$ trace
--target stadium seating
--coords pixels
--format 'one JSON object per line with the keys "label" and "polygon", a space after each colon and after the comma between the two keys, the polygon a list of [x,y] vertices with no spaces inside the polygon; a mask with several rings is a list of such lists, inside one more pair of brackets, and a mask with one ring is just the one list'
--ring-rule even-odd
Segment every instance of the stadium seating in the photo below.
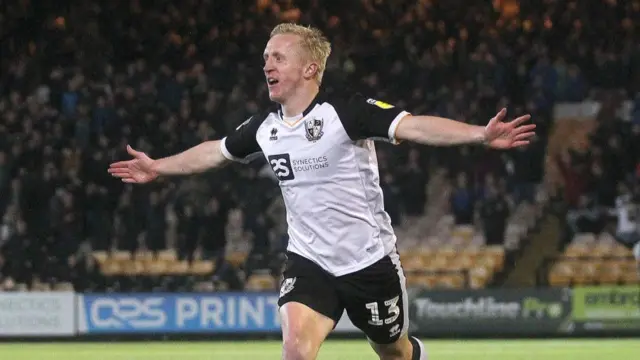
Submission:
{"label": "stadium seating", "polygon": [[518,248],[522,240],[540,217],[542,206],[549,199],[543,192],[539,192],[534,205],[523,203],[517,206],[509,220],[507,226],[504,245],[495,245],[487,246],[480,229],[473,225],[455,226],[453,217],[445,211],[450,188],[442,173],[437,175],[428,186],[429,195],[431,200],[427,206],[424,217],[407,221],[403,226],[397,229],[401,261],[405,269],[408,287],[439,288],[484,288],[492,281],[495,275],[504,269],[507,252]]}
{"label": "stadium seating", "polygon": [[[504,245],[487,246],[480,228],[472,225],[456,226],[452,215],[448,213],[446,204],[449,198],[450,186],[444,173],[434,175],[427,186],[430,200],[426,205],[425,216],[408,219],[396,229],[398,236],[398,246],[402,263],[405,270],[409,287],[438,288],[483,288],[490,284],[496,274],[504,270],[506,253],[519,247],[521,242],[541,214],[540,208],[547,199],[541,192],[535,205],[521,204],[514,211],[507,224]],[[217,265],[212,261],[195,258],[193,262],[181,261],[173,248],[156,252],[141,250],[135,252],[121,251],[94,251],[93,256],[105,276],[115,278],[122,276],[155,277],[183,277],[194,276],[200,278],[212,275]],[[250,274],[245,281],[245,289],[252,291],[267,291],[277,289],[277,275],[266,269],[262,270],[258,269]],[[228,252],[225,261],[233,268],[240,270],[244,268],[248,257],[248,252],[237,248]],[[205,282],[193,285],[202,291],[214,289]]]}
{"label": "stadium seating", "polygon": [[277,288],[277,279],[269,272],[265,271],[263,272],[258,272],[251,275],[247,281],[245,286],[245,290],[250,291],[272,291]]}
{"label": "stadium seating", "polygon": [[205,260],[197,259],[192,262],[178,259],[176,252],[172,250],[164,250],[156,253],[148,251],[138,252],[133,254],[127,251],[116,251],[112,252],[100,251],[93,252],[92,256],[98,264],[102,273],[107,276],[118,276],[122,275],[131,276],[151,276],[166,275],[183,276],[187,275],[202,276],[211,275],[215,268],[215,263],[210,260]]}
{"label": "stadium seating", "polygon": [[504,248],[499,246],[487,246],[478,248],[456,249],[452,247],[446,247],[435,249],[424,248],[399,253],[406,273],[408,286],[414,286],[432,288],[436,287],[453,288],[463,288],[468,286],[472,288],[481,288],[486,286],[494,274],[503,269],[505,253]]}
{"label": "stadium seating", "polygon": [[640,275],[637,270],[638,266],[630,250],[615,241],[610,234],[604,233],[598,236],[590,233],[576,234],[571,242],[550,268],[548,275],[548,281],[551,286],[558,286],[608,284],[640,284]]}

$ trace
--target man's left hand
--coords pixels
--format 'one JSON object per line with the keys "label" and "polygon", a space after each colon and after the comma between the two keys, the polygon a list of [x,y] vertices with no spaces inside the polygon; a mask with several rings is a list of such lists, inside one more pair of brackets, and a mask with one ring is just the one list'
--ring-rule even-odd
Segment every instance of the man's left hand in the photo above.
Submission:
{"label": "man's left hand", "polygon": [[507,110],[503,108],[496,116],[489,121],[484,130],[484,142],[487,146],[498,149],[507,149],[529,145],[531,139],[535,134],[534,130],[537,126],[534,124],[522,125],[532,117],[528,114],[517,118],[509,122],[504,122]]}

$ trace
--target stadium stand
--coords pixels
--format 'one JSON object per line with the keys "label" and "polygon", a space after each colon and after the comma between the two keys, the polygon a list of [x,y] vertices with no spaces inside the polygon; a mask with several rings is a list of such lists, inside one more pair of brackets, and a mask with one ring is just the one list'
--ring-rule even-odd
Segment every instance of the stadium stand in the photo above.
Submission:
{"label": "stadium stand", "polygon": [[[431,287],[487,287],[513,264],[513,254],[522,248],[557,190],[553,185],[564,184],[565,201],[573,206],[580,196],[574,182],[584,174],[575,171],[576,154],[565,174],[555,164],[567,147],[584,149],[583,135],[603,133],[608,122],[600,119],[589,129],[580,121],[559,121],[552,116],[555,103],[593,100],[596,89],[617,90],[627,99],[640,90],[640,52],[635,34],[640,13],[636,2],[623,2],[616,8],[605,2],[558,1],[526,2],[396,1],[302,2],[282,1],[131,1],[37,2],[4,0],[0,37],[0,215],[0,289],[14,291],[75,289],[79,291],[223,290],[228,289],[266,290],[276,288],[286,242],[286,228],[278,187],[261,162],[249,167],[232,166],[210,174],[184,179],[165,179],[151,186],[133,188],[116,182],[105,173],[109,161],[122,158],[127,142],[157,157],[171,154],[208,139],[219,138],[267,101],[259,56],[271,26],[285,20],[312,24],[325,30],[335,45],[325,82],[328,89],[350,83],[357,89],[419,113],[429,113],[477,123],[488,120],[498,108],[509,105],[510,113],[530,112],[538,125],[539,139],[527,150],[505,153],[463,147],[454,149],[377,145],[386,205],[397,230],[399,248],[410,284]],[[604,232],[599,235],[577,233],[549,274],[550,284],[637,282],[628,270],[633,264],[627,253]],[[622,146],[637,146],[627,164],[640,167],[637,136]],[[593,139],[602,158],[621,154],[611,153],[605,140]],[[639,123],[640,98],[635,98],[632,122]],[[498,189],[499,199],[486,196],[489,186]],[[463,190],[455,188],[461,173],[467,180]],[[597,185],[583,185],[587,193]],[[498,208],[504,216],[490,216]],[[620,129],[615,134],[632,134]]]}
{"label": "stadium stand", "polygon": [[[640,206],[640,178],[636,172],[637,165],[640,161],[637,145],[640,140],[640,119],[636,110],[631,110],[625,120],[615,115],[598,114],[599,118],[606,117],[608,122],[596,123],[585,135],[589,142],[586,151],[575,153],[566,153],[563,159],[558,160],[565,187],[572,187],[572,192],[565,197],[569,208],[567,215],[567,244],[553,263],[549,264],[548,283],[553,286],[600,284],[640,284],[639,263],[634,259],[631,248],[640,239],[638,223],[638,217]],[[630,110],[640,108],[640,103],[636,97],[635,103],[627,101],[625,107]]]}

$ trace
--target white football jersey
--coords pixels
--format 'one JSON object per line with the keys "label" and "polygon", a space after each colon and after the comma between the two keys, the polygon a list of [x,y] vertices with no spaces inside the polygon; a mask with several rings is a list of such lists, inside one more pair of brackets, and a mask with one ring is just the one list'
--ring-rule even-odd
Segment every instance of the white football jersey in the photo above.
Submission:
{"label": "white football jersey", "polygon": [[297,122],[289,123],[284,121],[279,107],[254,115],[221,141],[222,153],[230,160],[248,162],[254,154],[262,152],[278,179],[286,207],[289,241],[288,250],[316,263],[334,276],[349,274],[369,266],[395,250],[396,239],[389,216],[384,210],[374,140],[383,140],[396,144],[395,129],[407,112],[380,101],[366,98],[360,95],[327,94],[321,91]]}

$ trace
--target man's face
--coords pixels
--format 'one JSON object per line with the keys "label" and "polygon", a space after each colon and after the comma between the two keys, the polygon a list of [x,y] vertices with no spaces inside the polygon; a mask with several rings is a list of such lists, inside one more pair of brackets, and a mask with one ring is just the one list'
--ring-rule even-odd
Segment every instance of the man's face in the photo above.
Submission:
{"label": "man's face", "polygon": [[299,45],[299,36],[291,34],[281,34],[275,36],[269,40],[265,49],[263,56],[265,62],[264,69],[269,92],[270,99],[275,102],[282,104],[294,93],[296,88],[302,84],[305,62]]}

